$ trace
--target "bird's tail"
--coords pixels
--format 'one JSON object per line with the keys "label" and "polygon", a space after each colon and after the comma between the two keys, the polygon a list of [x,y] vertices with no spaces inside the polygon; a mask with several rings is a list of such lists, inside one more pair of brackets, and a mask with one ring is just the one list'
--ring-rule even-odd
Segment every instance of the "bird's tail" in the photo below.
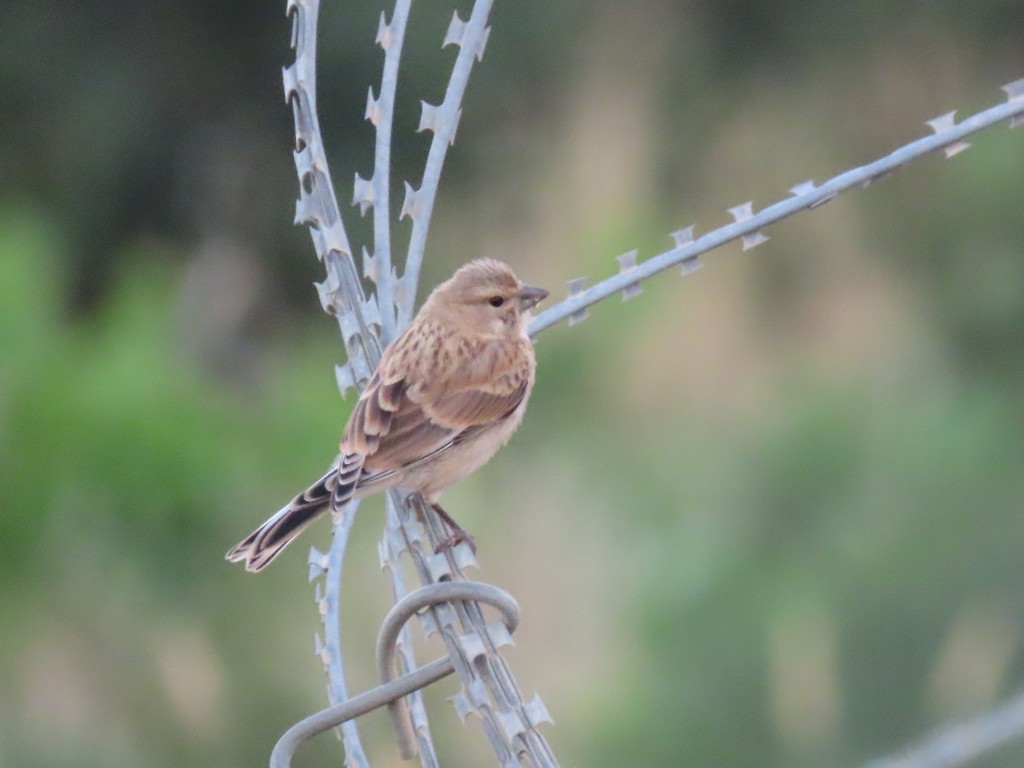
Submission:
{"label": "bird's tail", "polygon": [[337,468],[332,468],[329,472],[276,513],[226,554],[226,559],[231,562],[245,561],[246,571],[256,572],[264,568],[290,543],[321,514],[331,507],[332,496],[337,488]]}

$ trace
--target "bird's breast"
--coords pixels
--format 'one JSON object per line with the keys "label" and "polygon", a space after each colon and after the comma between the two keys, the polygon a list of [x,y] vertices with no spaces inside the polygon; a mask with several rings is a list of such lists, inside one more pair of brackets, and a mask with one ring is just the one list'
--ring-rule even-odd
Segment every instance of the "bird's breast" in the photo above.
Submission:
{"label": "bird's breast", "polygon": [[524,417],[526,398],[507,416],[476,432],[468,438],[452,446],[430,463],[409,472],[399,484],[403,490],[418,491],[431,500],[449,486],[458,482],[486,464],[509,440]]}

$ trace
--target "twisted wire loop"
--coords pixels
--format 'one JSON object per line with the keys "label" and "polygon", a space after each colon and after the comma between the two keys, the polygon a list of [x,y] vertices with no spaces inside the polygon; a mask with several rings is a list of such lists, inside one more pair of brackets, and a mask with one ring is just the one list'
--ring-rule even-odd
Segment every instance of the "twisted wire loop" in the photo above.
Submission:
{"label": "twisted wire loop", "polygon": [[[477,715],[500,765],[504,767],[526,765],[542,768],[557,768],[558,762],[538,727],[553,720],[537,694],[528,703],[524,700],[509,666],[498,649],[511,643],[510,631],[503,623],[486,621],[477,602],[466,600],[432,606],[418,616],[426,634],[439,633],[463,685],[452,699],[456,711],[464,722],[470,713]],[[393,551],[402,550],[409,555],[422,583],[466,583],[463,568],[476,565],[473,554],[466,544],[436,553],[437,544],[448,537],[444,525],[419,495],[413,493],[396,506],[407,514],[386,541]]]}
{"label": "twisted wire loop", "polygon": [[377,662],[381,685],[311,715],[290,728],[278,741],[271,755],[270,768],[288,768],[294,754],[300,745],[314,736],[382,706],[388,706],[404,760],[416,755],[416,741],[408,708],[403,699],[406,695],[450,675],[456,669],[450,657],[442,657],[396,678],[395,659],[398,638],[407,621],[424,609],[433,609],[458,601],[470,601],[492,605],[501,612],[503,626],[510,635],[518,625],[520,616],[519,606],[511,595],[495,586],[478,582],[461,581],[435,583],[415,590],[396,603],[384,619],[377,640]]}
{"label": "twisted wire loop", "polygon": [[[407,619],[425,608],[458,601],[472,601],[490,604],[501,611],[504,625],[510,635],[519,624],[519,606],[510,594],[496,587],[478,582],[460,581],[456,582],[439,582],[419,589],[407,595],[396,603],[385,619],[378,637],[377,652],[378,673],[383,683],[387,684],[395,678],[395,656],[398,636]],[[409,759],[416,755],[416,743],[408,708],[403,698],[396,698],[388,703],[389,712],[403,758]],[[446,675],[455,669],[449,657],[438,660],[448,669]]]}

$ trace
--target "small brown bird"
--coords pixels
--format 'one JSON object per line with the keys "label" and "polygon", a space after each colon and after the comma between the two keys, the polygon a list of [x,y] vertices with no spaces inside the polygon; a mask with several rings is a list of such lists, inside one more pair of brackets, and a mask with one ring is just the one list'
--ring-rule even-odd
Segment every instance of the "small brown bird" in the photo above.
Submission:
{"label": "small brown bird", "polygon": [[380,363],[355,406],[342,436],[338,462],[331,470],[226,554],[230,562],[244,561],[249,572],[263,569],[318,516],[329,509],[339,510],[350,500],[394,488],[422,494],[453,532],[437,549],[441,550],[466,540],[475,551],[475,541],[435,501],[442,490],[482,467],[508,440],[521,421],[535,378],[535,355],[526,331],[531,309],[548,295],[548,291],[522,283],[506,264],[490,258],[469,262],[432,292],[409,327],[384,350]]}

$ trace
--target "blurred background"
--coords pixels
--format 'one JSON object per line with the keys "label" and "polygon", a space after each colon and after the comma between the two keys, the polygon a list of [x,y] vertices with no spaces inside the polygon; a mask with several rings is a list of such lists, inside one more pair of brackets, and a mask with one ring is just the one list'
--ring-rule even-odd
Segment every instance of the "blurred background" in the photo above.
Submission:
{"label": "blurred background", "polygon": [[[1024,132],[1002,125],[972,139],[973,148],[949,161],[930,156],[876,184],[770,228],[771,241],[742,256],[734,244],[706,257],[707,268],[682,281],[670,273],[648,282],[641,298],[599,304],[584,325],[554,327],[538,339],[539,380],[525,425],[496,461],[446,495],[446,507],[479,538],[481,577],[513,592],[524,613],[509,660],[527,696],[538,690],[557,723],[545,731],[565,766],[853,766],[912,742],[940,723],[986,710],[1024,684]],[[83,1],[68,5],[6,0],[0,55],[0,766],[262,766],[280,733],[326,701],[312,639],[320,624],[304,566],[308,545],[329,546],[324,522],[258,577],[224,563],[223,553],[327,466],[352,402],[339,400],[332,367],[344,357],[334,322],[322,314],[312,282],[322,276],[306,232],[290,225],[296,193],[290,111],[283,102],[279,68],[291,60],[284,2]],[[730,221],[725,208],[752,198],[757,210],[809,177],[819,181],[928,133],[924,121],[956,107],[962,116],[1005,100],[998,86],[1024,76],[1024,5],[1003,0],[891,3],[589,2],[497,3],[485,59],[475,70],[439,195],[420,295],[470,257],[497,256],[560,297],[569,278],[612,274],[615,255],[638,246],[643,259],[671,245],[667,232],[695,222],[699,233]],[[368,226],[350,206],[352,173],[371,174],[372,129],[361,117],[381,67],[375,4],[328,3],[321,14],[318,98],[335,181],[354,245],[367,243]],[[418,182],[430,135],[415,134],[419,99],[439,103],[454,51],[439,49],[452,4],[415,4],[400,80],[394,183]],[[353,692],[373,684],[372,640],[391,599],[375,553],[384,518],[379,500],[363,504],[345,574],[344,632]],[[443,764],[493,765],[478,723],[463,727],[445,699],[457,690],[449,679],[427,695]],[[384,715],[370,715],[362,732],[375,766],[399,764]],[[296,765],[341,764],[340,744],[326,734],[301,750]],[[1009,768],[1024,763],[1022,741],[976,764]]]}

